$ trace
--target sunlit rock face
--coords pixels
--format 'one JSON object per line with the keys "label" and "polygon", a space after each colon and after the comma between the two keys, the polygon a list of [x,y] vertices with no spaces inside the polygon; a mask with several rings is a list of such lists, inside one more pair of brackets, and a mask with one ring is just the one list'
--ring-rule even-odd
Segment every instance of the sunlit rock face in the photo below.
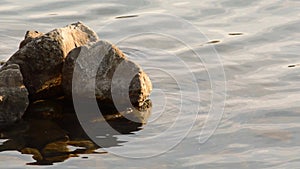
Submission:
{"label": "sunlit rock face", "polygon": [[91,42],[96,42],[98,38],[97,34],[92,30],[90,28],[79,22],[78,23],[74,23],[62,28],[55,29],[45,34],[37,31],[27,31],[25,38],[20,45],[20,49],[14,54],[10,58],[6,63],[4,67],[11,64],[18,64],[24,79],[24,83],[29,92],[30,100],[34,100],[58,96],[62,95],[61,78],[61,73],[64,60],[68,53],[73,49]]}

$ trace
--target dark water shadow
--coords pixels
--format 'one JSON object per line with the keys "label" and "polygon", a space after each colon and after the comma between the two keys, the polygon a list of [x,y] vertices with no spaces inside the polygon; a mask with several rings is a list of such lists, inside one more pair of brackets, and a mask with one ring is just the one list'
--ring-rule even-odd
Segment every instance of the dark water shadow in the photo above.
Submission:
{"label": "dark water shadow", "polygon": [[228,35],[233,36],[239,36],[244,34],[241,32],[230,32],[232,33],[228,33]]}
{"label": "dark water shadow", "polygon": [[128,15],[124,16],[118,16],[114,18],[116,19],[122,19],[129,18],[138,17],[140,15]]}
{"label": "dark water shadow", "polygon": [[[57,100],[39,101],[30,105],[24,116],[23,120],[12,126],[0,129],[0,139],[9,139],[0,146],[0,152],[13,150],[21,152],[23,154],[32,154],[35,162],[31,163],[27,165],[52,165],[53,163],[62,162],[71,157],[77,157],[81,154],[101,154],[107,152],[99,152],[100,147],[93,142],[87,135],[81,126],[73,109],[72,103],[68,102],[63,99]],[[143,107],[139,108],[140,117],[140,121],[136,122],[131,121],[125,118],[121,114],[124,112],[117,112],[115,108],[111,106],[101,105],[99,106],[103,116],[92,120],[91,123],[96,123],[101,126],[101,124],[106,122],[118,132],[118,134],[134,134],[131,132],[141,130],[151,112],[152,102],[149,100],[145,102]],[[116,133],[109,133],[100,130],[98,134],[103,137],[104,144],[101,144],[103,148],[114,146],[119,146],[121,142],[117,140]]]}
{"label": "dark water shadow", "polygon": [[287,66],[290,68],[299,67],[300,65],[300,64],[292,64]]}

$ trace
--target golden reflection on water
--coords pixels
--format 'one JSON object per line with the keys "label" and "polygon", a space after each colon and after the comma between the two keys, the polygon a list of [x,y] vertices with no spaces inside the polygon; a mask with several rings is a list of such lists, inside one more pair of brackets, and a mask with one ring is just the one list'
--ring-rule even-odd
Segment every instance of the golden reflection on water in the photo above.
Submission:
{"label": "golden reflection on water", "polygon": [[[71,103],[67,103],[63,98],[62,100],[42,101],[38,101],[30,105],[25,114],[23,120],[10,127],[0,128],[0,139],[7,139],[0,147],[0,152],[15,150],[20,152],[23,154],[33,154],[32,158],[36,161],[32,163],[27,163],[30,165],[51,165],[57,162],[62,162],[71,157],[79,157],[80,154],[102,154],[107,152],[102,152],[96,149],[101,148],[92,141],[86,134],[82,128],[78,120]],[[108,123],[118,132],[122,134],[132,134],[132,132],[140,130],[145,123],[151,111],[151,102],[149,99],[143,107],[139,108],[139,112],[133,112],[135,117],[138,117],[140,121],[136,122],[133,122],[125,118],[121,114],[125,112],[118,112],[112,107],[100,106],[100,108],[104,118],[97,118],[91,121],[91,123]],[[112,134],[114,133],[105,133],[105,131],[99,131],[99,136],[103,136],[108,144],[105,144],[106,147],[117,146],[122,142],[117,140],[117,137]]]}

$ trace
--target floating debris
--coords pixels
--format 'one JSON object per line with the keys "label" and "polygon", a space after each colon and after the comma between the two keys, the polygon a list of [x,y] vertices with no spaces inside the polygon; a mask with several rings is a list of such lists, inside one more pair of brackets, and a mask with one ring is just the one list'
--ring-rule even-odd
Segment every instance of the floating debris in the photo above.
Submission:
{"label": "floating debris", "polygon": [[221,42],[220,40],[214,40],[207,42],[207,44],[213,44]]}
{"label": "floating debris", "polygon": [[235,36],[239,35],[243,35],[243,33],[239,32],[235,32],[237,33],[230,33],[227,35]]}
{"label": "floating debris", "polygon": [[0,66],[2,66],[7,62],[2,60],[1,60],[0,62]]}
{"label": "floating debris", "polygon": [[122,19],[127,18],[138,17],[140,15],[128,15],[124,16],[120,16],[114,18],[116,19]]}
{"label": "floating debris", "polygon": [[293,67],[297,67],[300,66],[300,64],[294,64],[287,66],[291,68]]}

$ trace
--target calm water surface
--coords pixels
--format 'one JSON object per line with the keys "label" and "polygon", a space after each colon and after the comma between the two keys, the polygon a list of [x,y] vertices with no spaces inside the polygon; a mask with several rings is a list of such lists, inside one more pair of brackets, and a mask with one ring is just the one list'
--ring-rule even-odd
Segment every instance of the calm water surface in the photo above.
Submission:
{"label": "calm water surface", "polygon": [[[139,63],[149,75],[154,85],[154,90],[151,96],[153,104],[152,114],[147,125],[143,129],[131,135],[115,135],[122,144],[105,149],[106,154],[89,154],[84,156],[89,158],[75,157],[48,167],[55,168],[217,168],[300,168],[300,122],[300,65],[300,40],[300,2],[296,0],[274,0],[252,1],[237,0],[193,1],[137,1],[55,1],[10,1],[0,0],[0,59],[5,60],[15,52],[26,31],[31,29],[45,32],[80,20],[97,32],[100,38],[116,43],[133,60]],[[34,162],[30,155],[23,155],[16,151],[0,152],[0,168],[32,168],[25,163]],[[199,143],[199,136],[209,117],[217,118],[207,122],[219,125],[210,138]],[[223,105],[225,91],[216,89],[224,89],[226,83],[226,98],[224,111],[211,107]],[[119,16],[134,15],[128,19]],[[213,126],[203,133],[213,131]],[[135,158],[150,156],[152,158]],[[223,69],[226,76],[223,80]],[[215,110],[216,114],[209,113]],[[212,102],[217,97],[216,103]]]}

